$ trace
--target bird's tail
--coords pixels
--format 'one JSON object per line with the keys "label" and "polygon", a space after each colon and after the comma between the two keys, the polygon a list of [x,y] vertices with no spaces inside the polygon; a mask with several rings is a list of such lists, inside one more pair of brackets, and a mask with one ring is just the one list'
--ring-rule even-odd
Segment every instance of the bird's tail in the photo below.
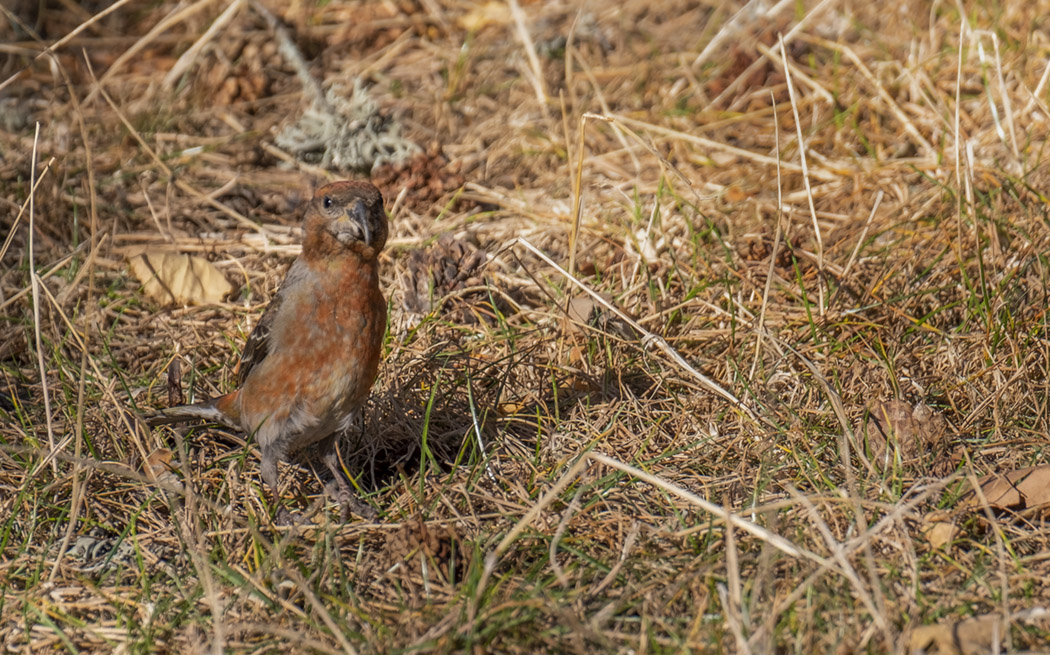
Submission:
{"label": "bird's tail", "polygon": [[160,410],[154,415],[145,417],[146,422],[150,427],[196,420],[219,423],[231,428],[240,429],[239,417],[234,409],[237,391],[226,395],[188,405],[183,405]]}

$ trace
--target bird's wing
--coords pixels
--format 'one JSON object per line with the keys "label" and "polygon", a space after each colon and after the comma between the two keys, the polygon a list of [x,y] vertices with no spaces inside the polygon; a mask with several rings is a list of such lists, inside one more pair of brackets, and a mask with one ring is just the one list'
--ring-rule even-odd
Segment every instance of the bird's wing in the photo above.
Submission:
{"label": "bird's wing", "polygon": [[276,318],[280,313],[285,298],[293,292],[298,285],[302,284],[306,272],[300,262],[296,260],[289,270],[283,283],[265,310],[259,321],[248,337],[241,355],[237,373],[239,386],[243,385],[251,370],[270,354],[270,338],[271,330]]}
{"label": "bird's wing", "polygon": [[248,337],[241,355],[238,367],[238,386],[243,385],[250,371],[269,354],[270,336],[271,327],[282,299],[279,292],[267,307],[259,321]]}

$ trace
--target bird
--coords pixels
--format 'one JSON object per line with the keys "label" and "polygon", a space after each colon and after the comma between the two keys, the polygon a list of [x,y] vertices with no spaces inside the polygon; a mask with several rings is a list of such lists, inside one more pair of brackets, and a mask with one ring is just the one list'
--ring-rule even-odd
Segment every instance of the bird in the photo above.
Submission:
{"label": "bird", "polygon": [[[212,421],[254,436],[261,452],[261,475],[279,508],[277,464],[306,447],[316,445],[332,473],[345,518],[354,495],[339,462],[334,441],[349,427],[368,397],[378,371],[386,328],[387,306],[379,282],[379,256],[387,241],[389,228],[380,190],[367,181],[339,181],[322,186],[316,192],[304,211],[302,252],[289,269],[278,291],[244,344],[237,371],[238,387],[230,393],[193,404],[162,409],[145,421],[151,426],[197,420]],[[289,523],[289,513],[279,509],[277,523]]]}

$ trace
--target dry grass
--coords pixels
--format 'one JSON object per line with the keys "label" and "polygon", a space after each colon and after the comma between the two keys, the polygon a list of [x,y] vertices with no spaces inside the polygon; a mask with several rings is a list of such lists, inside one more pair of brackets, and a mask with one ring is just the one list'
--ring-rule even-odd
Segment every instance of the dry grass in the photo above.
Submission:
{"label": "dry grass", "polygon": [[[917,626],[1046,604],[1047,528],[1038,512],[1016,516],[956,509],[963,480],[1047,462],[1048,386],[1047,52],[1045,3],[940,4],[673,2],[491,4],[490,22],[468,31],[471,2],[297,3],[279,13],[316,77],[328,85],[358,81],[422,153],[405,171],[378,171],[393,219],[393,240],[382,265],[392,313],[388,349],[363,428],[342,451],[380,519],[342,525],[307,468],[287,469],[284,499],[312,516],[306,528],[274,528],[251,441],[213,428],[145,430],[133,412],[167,404],[166,370],[179,360],[187,393],[199,398],[229,389],[239,349],[296,251],[295,207],[324,177],[362,176],[297,163],[273,138],[311,102],[271,29],[249,1],[119,5],[108,14],[19,0],[0,19],[0,215],[5,240],[0,257],[0,636],[6,652],[514,652],[905,652]],[[124,264],[125,251],[156,243],[213,260],[238,290],[221,306],[164,309],[143,296]],[[443,233],[487,251],[484,269],[422,315],[405,310],[414,248],[435,248]],[[859,426],[873,403],[896,398],[933,409],[942,428],[906,430],[888,460]],[[937,548],[924,535],[928,512],[940,508],[960,527],[953,543]],[[1019,652],[1047,644],[1047,627],[1016,623],[1003,646]],[[13,10],[43,42],[11,27]],[[158,477],[144,463],[173,453]],[[582,303],[580,284],[607,302]]]}

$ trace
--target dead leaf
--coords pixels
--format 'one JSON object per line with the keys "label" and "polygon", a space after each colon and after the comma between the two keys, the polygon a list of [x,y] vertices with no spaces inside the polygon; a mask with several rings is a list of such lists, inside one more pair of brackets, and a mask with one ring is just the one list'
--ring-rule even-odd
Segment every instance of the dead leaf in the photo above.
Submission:
{"label": "dead leaf", "polygon": [[477,5],[469,12],[459,18],[457,22],[461,28],[469,32],[475,32],[489,25],[508,25],[512,19],[508,3],[493,0],[482,5]]}
{"label": "dead leaf", "polygon": [[[603,305],[589,295],[581,294],[571,299],[567,307],[570,328],[575,332],[585,334],[589,332],[584,325],[626,340],[637,338],[633,328],[610,311]],[[602,293],[602,297],[611,304],[613,300],[611,295]]]}
{"label": "dead leaf", "polygon": [[1011,614],[1008,623],[999,612],[959,621],[949,621],[938,624],[915,628],[911,633],[909,643],[909,653],[916,655],[922,654],[955,655],[984,655],[998,650],[1009,627],[1009,622],[1029,624],[1046,622],[1048,614],[1044,607],[1036,607]]}
{"label": "dead leaf", "polygon": [[929,544],[935,549],[943,548],[951,544],[959,530],[955,522],[950,519],[950,513],[942,511],[935,511],[927,514],[923,519],[923,524],[920,529]]}
{"label": "dead leaf", "polygon": [[593,298],[588,295],[578,295],[570,300],[568,304],[567,311],[568,315],[572,322],[572,326],[578,330],[580,325],[587,325],[590,323],[596,304]]}
{"label": "dead leaf", "polygon": [[129,252],[127,256],[132,273],[142,283],[144,292],[162,304],[199,305],[218,303],[232,291],[232,286],[215,266],[203,258],[173,252],[144,250],[137,252]]}
{"label": "dead leaf", "polygon": [[631,255],[638,255],[644,264],[656,263],[661,253],[666,249],[667,243],[667,239],[662,236],[654,239],[651,229],[641,228],[634,232],[634,239],[626,241],[624,245],[627,252]]}
{"label": "dead leaf", "polygon": [[981,617],[965,620],[918,627],[911,634],[909,653],[936,653],[940,655],[981,655],[991,652],[993,644],[999,644],[1008,627],[999,614],[989,614]]}
{"label": "dead leaf", "polygon": [[[992,508],[1003,510],[1020,511],[1038,508],[1046,510],[1050,505],[1050,464],[1014,470],[1004,474],[997,474],[983,477],[978,482],[983,495]],[[972,492],[961,501],[961,507],[971,508],[980,506],[980,499]]]}
{"label": "dead leaf", "polygon": [[173,459],[173,452],[166,448],[157,448],[148,455],[143,468],[146,475],[150,480],[159,480],[166,474],[170,475],[170,465]]}
{"label": "dead leaf", "polygon": [[725,168],[730,166],[739,160],[739,156],[736,154],[731,152],[715,151],[708,151],[707,155],[717,166]]}
{"label": "dead leaf", "polygon": [[175,497],[169,489],[181,490],[182,486],[172,466],[173,456],[172,451],[166,448],[157,448],[148,455],[143,467],[146,478],[165,488],[165,494],[170,498]]}
{"label": "dead leaf", "polygon": [[505,402],[498,405],[498,410],[502,415],[507,416],[514,415],[522,412],[526,408],[523,404],[511,402]]}
{"label": "dead leaf", "polygon": [[725,191],[724,198],[728,203],[738,203],[745,200],[750,196],[741,187],[735,184],[731,184]]}
{"label": "dead leaf", "polygon": [[869,409],[866,420],[859,432],[867,435],[873,463],[886,468],[898,455],[902,464],[928,464],[939,456],[946,433],[946,422],[941,414],[921,403],[910,405],[906,401],[895,400],[875,402]]}

